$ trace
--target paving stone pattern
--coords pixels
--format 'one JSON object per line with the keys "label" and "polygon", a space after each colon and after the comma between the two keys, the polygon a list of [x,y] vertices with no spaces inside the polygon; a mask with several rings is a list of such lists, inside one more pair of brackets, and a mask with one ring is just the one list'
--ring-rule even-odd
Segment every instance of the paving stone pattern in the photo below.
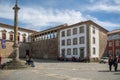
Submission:
{"label": "paving stone pattern", "polygon": [[[31,67],[26,69],[14,70],[0,70],[0,80],[120,80],[120,63],[118,66],[118,72],[114,72],[114,70],[111,71],[111,73],[108,69],[108,65],[107,64],[93,63],[87,63],[71,62],[62,62],[50,60],[41,60],[35,59],[35,63],[36,67]],[[3,62],[5,62],[9,60],[10,59],[4,59]]]}

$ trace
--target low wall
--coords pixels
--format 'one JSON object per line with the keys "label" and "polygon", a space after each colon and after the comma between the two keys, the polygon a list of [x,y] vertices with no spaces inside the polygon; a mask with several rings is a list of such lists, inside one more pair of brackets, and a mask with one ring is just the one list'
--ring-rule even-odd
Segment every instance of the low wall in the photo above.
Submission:
{"label": "low wall", "polygon": [[[0,46],[0,52],[2,56],[2,57],[6,58],[9,57],[13,57],[14,53],[13,54],[14,51],[12,45],[13,47],[14,42],[8,41],[6,43],[6,47],[7,48],[3,49],[1,43]],[[19,49],[20,57],[25,57],[25,52],[28,48],[29,51],[29,43],[21,43]]]}

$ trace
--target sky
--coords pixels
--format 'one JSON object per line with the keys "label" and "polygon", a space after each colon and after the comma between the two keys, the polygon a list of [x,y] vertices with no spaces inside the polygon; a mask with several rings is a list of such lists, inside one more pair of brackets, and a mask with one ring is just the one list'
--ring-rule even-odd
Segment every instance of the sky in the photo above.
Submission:
{"label": "sky", "polygon": [[[118,29],[120,29],[120,0],[18,0],[18,5],[20,8],[18,16],[19,18],[18,22],[18,26],[22,27],[23,28],[31,29],[33,30],[40,31],[54,27],[60,25],[67,23],[69,25],[77,23],[82,21],[91,20],[95,22],[100,25],[106,29],[110,31]],[[3,23],[13,25],[14,23],[14,10],[11,8],[13,8],[15,4],[15,0],[0,0],[0,23]]]}

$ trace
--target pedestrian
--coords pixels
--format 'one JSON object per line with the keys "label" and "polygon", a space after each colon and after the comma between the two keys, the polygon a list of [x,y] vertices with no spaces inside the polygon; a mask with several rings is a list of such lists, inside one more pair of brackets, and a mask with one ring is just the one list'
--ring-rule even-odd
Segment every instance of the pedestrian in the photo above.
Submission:
{"label": "pedestrian", "polygon": [[0,52],[0,66],[2,62],[2,56]]}
{"label": "pedestrian", "polygon": [[26,64],[30,63],[29,62],[29,56],[30,58],[29,50],[26,50]]}
{"label": "pedestrian", "polygon": [[119,59],[117,55],[114,59],[114,70],[117,71],[118,63]]}
{"label": "pedestrian", "polygon": [[112,56],[109,56],[109,57],[108,63],[109,67],[110,72],[112,70],[113,60]]}
{"label": "pedestrian", "polygon": [[35,66],[32,56],[30,56],[29,59],[29,65],[31,65],[31,67],[35,67]]}

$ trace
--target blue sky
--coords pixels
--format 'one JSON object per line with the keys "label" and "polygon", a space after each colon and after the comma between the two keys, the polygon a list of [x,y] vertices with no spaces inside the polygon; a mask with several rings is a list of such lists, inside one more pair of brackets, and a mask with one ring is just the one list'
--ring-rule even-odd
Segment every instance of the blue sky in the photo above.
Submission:
{"label": "blue sky", "polygon": [[[19,12],[19,26],[25,28],[39,31],[60,25],[66,23],[69,25],[74,24],[81,21],[92,20],[98,24],[102,26],[106,29],[110,31],[117,29],[120,29],[120,0],[18,0],[20,9]],[[14,24],[14,12],[12,9],[15,3],[15,0],[0,0],[0,22],[12,25]]]}

